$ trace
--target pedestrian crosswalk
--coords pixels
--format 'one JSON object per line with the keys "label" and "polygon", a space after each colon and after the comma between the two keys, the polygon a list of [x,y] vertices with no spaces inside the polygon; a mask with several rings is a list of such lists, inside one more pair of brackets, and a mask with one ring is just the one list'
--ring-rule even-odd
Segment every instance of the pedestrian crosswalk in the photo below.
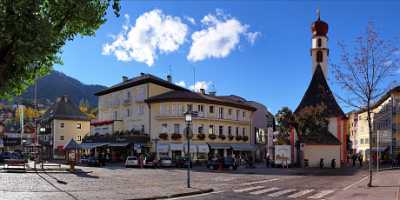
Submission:
{"label": "pedestrian crosswalk", "polygon": [[289,188],[269,187],[261,185],[257,185],[249,184],[246,188],[242,183],[242,187],[238,189],[234,189],[233,192],[238,193],[244,193],[252,195],[263,195],[267,196],[271,198],[279,198],[286,197],[289,199],[322,199],[332,193],[336,191],[334,190],[327,190],[305,189],[293,189]]}

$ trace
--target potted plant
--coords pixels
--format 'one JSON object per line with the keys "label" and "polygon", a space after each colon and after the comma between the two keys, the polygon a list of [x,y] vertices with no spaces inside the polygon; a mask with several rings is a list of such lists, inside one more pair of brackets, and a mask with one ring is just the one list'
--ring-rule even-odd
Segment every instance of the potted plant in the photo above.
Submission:
{"label": "potted plant", "polygon": [[234,138],[234,136],[232,135],[230,135],[228,136],[229,140],[233,140]]}
{"label": "potted plant", "polygon": [[238,135],[237,134],[236,139],[238,141],[242,139],[242,136]]}
{"label": "potted plant", "polygon": [[205,138],[205,134],[203,133],[199,133],[197,136],[198,139],[200,140],[204,140]]}
{"label": "potted plant", "polygon": [[248,136],[244,136],[242,137],[243,141],[248,141],[249,137],[248,139]]}
{"label": "potted plant", "polygon": [[178,133],[174,133],[171,135],[171,139],[176,140],[177,140],[181,139],[182,135]]}
{"label": "potted plant", "polygon": [[163,140],[167,140],[168,138],[168,134],[166,133],[160,133],[159,136],[159,138]]}
{"label": "potted plant", "polygon": [[214,134],[210,134],[209,137],[209,139],[214,140],[216,139],[216,135]]}
{"label": "potted plant", "polygon": [[220,136],[219,134],[219,138],[222,140],[225,140],[226,138],[226,136],[221,134]]}

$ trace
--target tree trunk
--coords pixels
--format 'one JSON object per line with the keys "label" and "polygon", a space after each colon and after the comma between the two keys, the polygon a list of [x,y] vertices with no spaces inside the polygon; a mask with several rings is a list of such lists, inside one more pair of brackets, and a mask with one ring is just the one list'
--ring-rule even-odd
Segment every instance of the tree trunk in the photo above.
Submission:
{"label": "tree trunk", "polygon": [[369,178],[368,187],[372,187],[372,162],[371,155],[372,139],[372,130],[371,113],[371,109],[368,103],[367,114],[369,116],[367,116],[369,131],[369,152],[368,156],[369,162],[368,161],[369,169]]}

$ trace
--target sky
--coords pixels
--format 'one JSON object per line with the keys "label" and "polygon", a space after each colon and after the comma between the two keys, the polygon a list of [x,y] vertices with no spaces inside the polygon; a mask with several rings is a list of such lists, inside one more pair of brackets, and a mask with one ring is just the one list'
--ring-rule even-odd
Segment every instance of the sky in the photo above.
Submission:
{"label": "sky", "polygon": [[[311,79],[312,74],[310,50],[311,44],[311,23],[317,19],[316,10],[320,8],[321,18],[329,24],[328,36],[330,52],[329,63],[339,63],[341,53],[337,42],[343,42],[349,46],[353,45],[356,37],[364,34],[368,21],[373,21],[378,32],[383,39],[391,40],[400,37],[400,1],[265,1],[258,0],[248,1],[231,0],[213,1],[209,0],[187,1],[174,0],[168,1],[150,1],[123,0],[121,4],[121,16],[116,18],[111,9],[107,15],[107,22],[98,29],[95,36],[87,37],[79,37],[67,43],[62,52],[63,65],[56,65],[55,69],[75,78],[86,84],[96,84],[111,86],[122,81],[122,76],[135,77],[142,72],[153,74],[164,78],[171,73],[174,83],[193,89],[204,88],[208,91],[215,90],[218,95],[236,95],[264,104],[273,114],[285,105],[294,110],[300,102]],[[328,79],[334,94],[341,94],[342,90],[329,74]],[[351,109],[343,105],[345,112]]]}

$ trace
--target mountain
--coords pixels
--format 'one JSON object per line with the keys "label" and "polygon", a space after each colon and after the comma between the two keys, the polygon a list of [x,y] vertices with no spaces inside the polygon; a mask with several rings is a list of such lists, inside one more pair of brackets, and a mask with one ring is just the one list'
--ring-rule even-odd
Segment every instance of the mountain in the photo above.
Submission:
{"label": "mountain", "polygon": [[[51,73],[39,79],[37,85],[37,98],[39,103],[45,104],[49,104],[56,101],[57,97],[65,95],[72,99],[74,103],[78,104],[83,99],[87,100],[91,107],[96,107],[98,103],[97,97],[93,94],[107,87],[100,85],[89,85],[81,83],[80,81],[64,74],[64,73],[53,70]],[[30,86],[20,97],[17,97],[17,101],[32,101],[33,97],[33,90],[34,86]]]}

